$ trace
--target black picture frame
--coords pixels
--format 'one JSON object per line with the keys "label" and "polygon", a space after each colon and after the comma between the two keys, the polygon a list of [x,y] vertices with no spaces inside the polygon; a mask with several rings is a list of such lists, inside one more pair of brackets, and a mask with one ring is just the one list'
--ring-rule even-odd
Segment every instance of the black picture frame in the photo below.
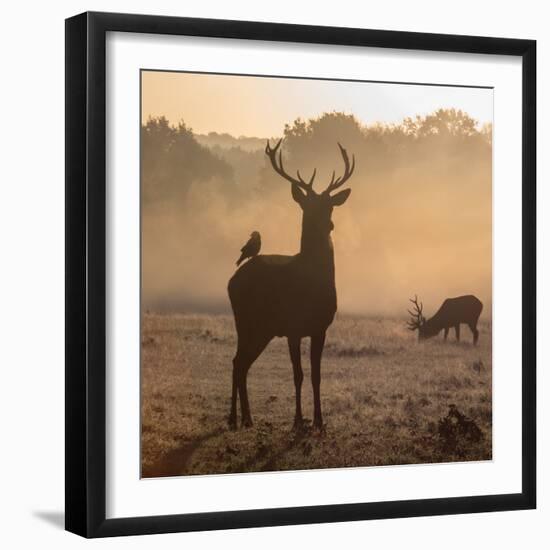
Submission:
{"label": "black picture frame", "polygon": [[[528,509],[536,507],[536,84],[536,41],[526,40],[249,22],[105,13],[85,13],[66,19],[66,530],[87,537],[97,537],[331,522]],[[522,59],[523,112],[522,131],[522,285],[522,489],[521,493],[387,502],[301,507],[106,519],[106,411],[106,109],[106,35],[107,31],[228,38],[337,45],[346,45],[516,56]]]}

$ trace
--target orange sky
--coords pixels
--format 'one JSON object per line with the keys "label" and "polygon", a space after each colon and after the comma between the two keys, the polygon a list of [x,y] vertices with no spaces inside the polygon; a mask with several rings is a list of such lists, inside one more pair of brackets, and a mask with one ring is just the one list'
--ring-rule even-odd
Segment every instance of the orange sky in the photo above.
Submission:
{"label": "orange sky", "polygon": [[397,123],[407,116],[427,114],[439,108],[451,107],[465,111],[481,123],[492,122],[492,106],[493,90],[485,89],[356,82],[330,81],[198,74],[173,72],[142,71],[142,117],[165,115],[173,124],[183,119],[196,133],[225,132],[235,135],[264,137],[281,135],[284,124],[292,121],[298,117],[311,118],[333,110],[352,113],[363,123],[386,122]]}

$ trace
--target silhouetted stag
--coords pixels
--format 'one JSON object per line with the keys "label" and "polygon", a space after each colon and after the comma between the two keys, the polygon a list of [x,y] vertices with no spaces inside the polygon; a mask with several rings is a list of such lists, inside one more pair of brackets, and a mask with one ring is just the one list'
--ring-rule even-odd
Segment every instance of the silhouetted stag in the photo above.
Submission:
{"label": "silhouetted stag", "polygon": [[234,315],[238,339],[237,351],[233,361],[232,397],[229,424],[236,428],[237,420],[237,393],[240,399],[242,425],[252,425],[247,389],[247,374],[252,364],[275,336],[286,337],[293,369],[296,397],[295,427],[302,425],[301,392],[303,377],[301,362],[301,338],[311,337],[311,375],[314,399],[314,427],[319,428],[323,425],[320,400],[321,360],[327,329],[333,321],[337,308],[333,247],[330,234],[334,227],[331,218],[333,207],[342,205],[352,192],[349,188],[332,195],[333,191],[341,187],[351,176],[355,167],[355,157],[350,161],[346,150],[338,143],[345,167],[343,176],[336,178],[334,172],[327,188],[318,195],[313,189],[316,169],[308,182],[304,181],[298,170],[296,179],[284,171],[280,140],[272,149],[268,140],[265,151],[274,170],[291,184],[292,197],[303,210],[300,252],[295,256],[272,255],[258,255],[240,267],[229,281],[228,291]]}
{"label": "silhouetted stag", "polygon": [[437,335],[442,330],[444,330],[444,338],[446,341],[450,327],[454,327],[457,341],[460,341],[460,323],[467,324],[472,332],[474,345],[477,344],[479,333],[477,325],[483,306],[482,302],[473,295],[467,295],[454,298],[449,298],[445,300],[434,316],[429,319],[425,318],[422,313],[423,309],[423,304],[418,302],[417,296],[410,300],[415,306],[415,312],[408,311],[412,318],[408,323],[409,330],[418,330],[418,335],[420,341]]}

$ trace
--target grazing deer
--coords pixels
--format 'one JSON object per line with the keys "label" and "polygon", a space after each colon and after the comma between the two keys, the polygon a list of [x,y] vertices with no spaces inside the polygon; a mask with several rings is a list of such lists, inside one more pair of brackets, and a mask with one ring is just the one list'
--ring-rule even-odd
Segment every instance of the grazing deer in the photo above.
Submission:
{"label": "grazing deer", "polygon": [[275,172],[291,183],[292,197],[303,210],[300,252],[294,256],[274,255],[257,255],[238,269],[228,283],[228,291],[234,315],[238,338],[237,351],[233,361],[232,395],[229,423],[234,429],[237,423],[236,401],[238,393],[241,406],[241,419],[244,426],[252,426],[247,390],[247,374],[252,364],[275,336],[287,338],[291,362],[293,367],[296,395],[295,428],[302,425],[301,392],[303,377],[301,362],[301,339],[311,337],[311,376],[314,399],[314,427],[319,429],[323,426],[320,398],[321,360],[327,329],[333,321],[337,308],[333,246],[330,235],[334,227],[331,218],[333,207],[343,205],[352,190],[346,189],[332,195],[333,191],[341,187],[351,176],[355,167],[355,157],[351,162],[345,149],[338,143],[344,163],[344,174],[336,179],[334,172],[327,188],[320,195],[313,190],[316,169],[308,182],[304,181],[298,170],[296,178],[287,174],[283,166],[281,140],[272,148],[268,140],[265,151]]}
{"label": "grazing deer", "polygon": [[423,304],[418,302],[417,297],[410,299],[415,308],[414,312],[408,311],[412,318],[408,323],[409,330],[413,331],[418,329],[418,334],[419,340],[426,339],[435,336],[442,330],[444,330],[444,338],[446,341],[450,327],[454,327],[457,341],[460,341],[460,323],[467,324],[472,332],[474,346],[478,342],[479,332],[477,329],[477,323],[483,307],[482,303],[479,299],[472,295],[467,295],[454,298],[449,298],[445,300],[434,316],[426,320],[422,313],[423,309]]}

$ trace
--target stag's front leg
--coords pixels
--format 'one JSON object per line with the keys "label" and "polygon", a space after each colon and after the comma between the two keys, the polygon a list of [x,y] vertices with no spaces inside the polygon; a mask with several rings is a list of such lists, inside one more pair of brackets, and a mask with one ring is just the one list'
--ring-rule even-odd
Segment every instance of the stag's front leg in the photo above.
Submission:
{"label": "stag's front leg", "polygon": [[311,377],[313,389],[314,403],[314,420],[313,424],[315,428],[321,429],[323,425],[321,409],[320,394],[321,368],[321,359],[325,341],[325,331],[311,337]]}
{"label": "stag's front leg", "polygon": [[301,337],[288,337],[288,343],[290,356],[293,368],[296,397],[296,407],[294,423],[294,429],[298,429],[302,426],[303,422],[301,404],[301,390],[303,379],[303,374],[301,362]]}
{"label": "stag's front leg", "polygon": [[243,427],[251,427],[253,424],[250,409],[247,390],[247,381],[248,367],[244,372],[239,384],[239,397],[241,405],[241,418]]}

